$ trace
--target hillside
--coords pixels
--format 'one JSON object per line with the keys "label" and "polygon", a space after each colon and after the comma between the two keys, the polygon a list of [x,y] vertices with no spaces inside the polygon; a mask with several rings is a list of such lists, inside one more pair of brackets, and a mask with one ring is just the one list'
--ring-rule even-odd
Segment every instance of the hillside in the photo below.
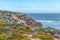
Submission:
{"label": "hillside", "polygon": [[[59,31],[54,29],[53,29],[54,31],[53,32],[51,32],[51,30],[50,29],[52,29],[52,28],[44,28],[41,23],[37,22],[36,21],[28,16],[27,14],[21,13],[20,12],[2,11],[0,10],[0,40],[54,40],[54,38],[53,38],[54,35],[52,36],[52,34],[51,33],[53,33],[54,34],[53,32],[55,31]],[[46,31],[47,29],[48,31]],[[50,33],[48,34],[48,32]],[[56,34],[56,33],[55,34]],[[49,35],[50,34],[50,35]]]}
{"label": "hillside", "polygon": [[[0,11],[0,21],[2,21],[13,24],[15,23],[20,25],[23,26],[29,26],[33,28],[36,27],[41,27],[42,25],[42,24],[37,22],[31,18],[27,15],[23,13],[14,12],[6,11]],[[4,20],[3,21],[3,19],[4,19]]]}

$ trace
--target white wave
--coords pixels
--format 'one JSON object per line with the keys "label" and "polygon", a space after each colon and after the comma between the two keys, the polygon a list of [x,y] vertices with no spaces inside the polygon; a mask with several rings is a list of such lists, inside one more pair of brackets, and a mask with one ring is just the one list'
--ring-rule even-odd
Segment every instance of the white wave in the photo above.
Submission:
{"label": "white wave", "polygon": [[52,27],[60,30],[60,27],[59,29],[60,25],[60,21],[56,21],[50,20],[36,20],[36,22],[41,22],[44,27]]}
{"label": "white wave", "polygon": [[50,22],[48,23],[56,22],[60,22],[60,21],[56,21],[50,20],[36,20],[36,22]]}

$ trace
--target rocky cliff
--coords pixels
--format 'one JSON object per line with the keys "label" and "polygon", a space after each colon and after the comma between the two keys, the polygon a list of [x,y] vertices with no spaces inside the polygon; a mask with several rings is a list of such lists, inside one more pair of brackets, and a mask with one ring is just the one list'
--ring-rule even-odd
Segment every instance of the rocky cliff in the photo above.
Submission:
{"label": "rocky cliff", "polygon": [[[26,14],[18,12],[5,11],[1,11],[0,9],[0,40],[53,40],[53,37],[51,35],[49,36],[50,32],[48,35],[47,33],[51,31],[49,31],[50,28],[45,29],[45,28],[41,26],[43,25],[39,22],[37,22]],[[45,31],[46,30],[48,31]]]}
{"label": "rocky cliff", "polygon": [[18,12],[14,12],[6,11],[1,11],[0,9],[0,21],[4,21],[8,23],[15,24],[15,23],[20,25],[23,26],[30,26],[31,28],[36,27],[41,27],[42,25],[42,24],[37,22],[31,18],[26,14]]}

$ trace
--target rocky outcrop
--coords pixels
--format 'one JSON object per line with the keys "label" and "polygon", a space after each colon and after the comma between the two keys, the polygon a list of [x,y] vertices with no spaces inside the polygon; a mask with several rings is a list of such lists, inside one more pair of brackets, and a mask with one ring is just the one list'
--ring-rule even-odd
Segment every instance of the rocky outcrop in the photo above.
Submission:
{"label": "rocky outcrop", "polygon": [[16,15],[17,18],[21,20],[24,20],[28,26],[29,25],[35,27],[41,27],[43,25],[40,23],[38,23],[34,20],[25,14],[21,14],[23,15]]}
{"label": "rocky outcrop", "polygon": [[[43,25],[40,23],[38,23],[34,20],[25,14],[23,13],[15,12],[5,11],[1,11],[0,9],[0,19],[4,19],[4,21],[8,22],[9,23],[20,23],[20,25],[25,26],[30,25],[28,26],[35,27],[41,27]],[[0,20],[1,21],[3,20]]]}

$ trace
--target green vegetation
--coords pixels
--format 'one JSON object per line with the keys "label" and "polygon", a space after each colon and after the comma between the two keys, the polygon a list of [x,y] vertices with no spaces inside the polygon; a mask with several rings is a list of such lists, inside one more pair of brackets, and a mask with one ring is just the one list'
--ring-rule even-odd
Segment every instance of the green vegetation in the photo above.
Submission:
{"label": "green vegetation", "polygon": [[31,37],[34,38],[40,38],[42,40],[53,40],[53,38],[51,36],[40,33],[37,34]]}
{"label": "green vegetation", "polygon": [[0,26],[6,27],[7,25],[8,27],[8,23],[6,22],[0,22]]}
{"label": "green vegetation", "polygon": [[[16,25],[16,24],[10,26],[13,26],[13,29],[9,29],[9,25],[6,23],[5,22],[0,22],[0,26],[2,26],[2,27],[0,27],[0,40],[8,40],[8,39],[11,39],[11,40],[28,40],[29,38],[27,35],[24,35],[24,34],[31,34],[32,36],[31,36],[31,38],[39,38],[43,40],[53,40],[53,37],[50,36],[48,35],[43,34],[45,30],[44,28],[40,28],[36,30],[34,32],[36,32],[36,34],[35,35],[32,35],[33,33],[32,33],[32,30],[27,26],[24,27],[24,26]],[[7,36],[2,36],[3,33],[5,35],[7,34]],[[8,27],[7,26],[8,26]],[[7,37],[8,36],[8,37]]]}
{"label": "green vegetation", "polygon": [[10,39],[19,40],[27,40],[28,37],[23,35],[13,35],[9,37],[6,39]]}
{"label": "green vegetation", "polygon": [[6,40],[6,36],[4,35],[0,35],[0,40]]}

